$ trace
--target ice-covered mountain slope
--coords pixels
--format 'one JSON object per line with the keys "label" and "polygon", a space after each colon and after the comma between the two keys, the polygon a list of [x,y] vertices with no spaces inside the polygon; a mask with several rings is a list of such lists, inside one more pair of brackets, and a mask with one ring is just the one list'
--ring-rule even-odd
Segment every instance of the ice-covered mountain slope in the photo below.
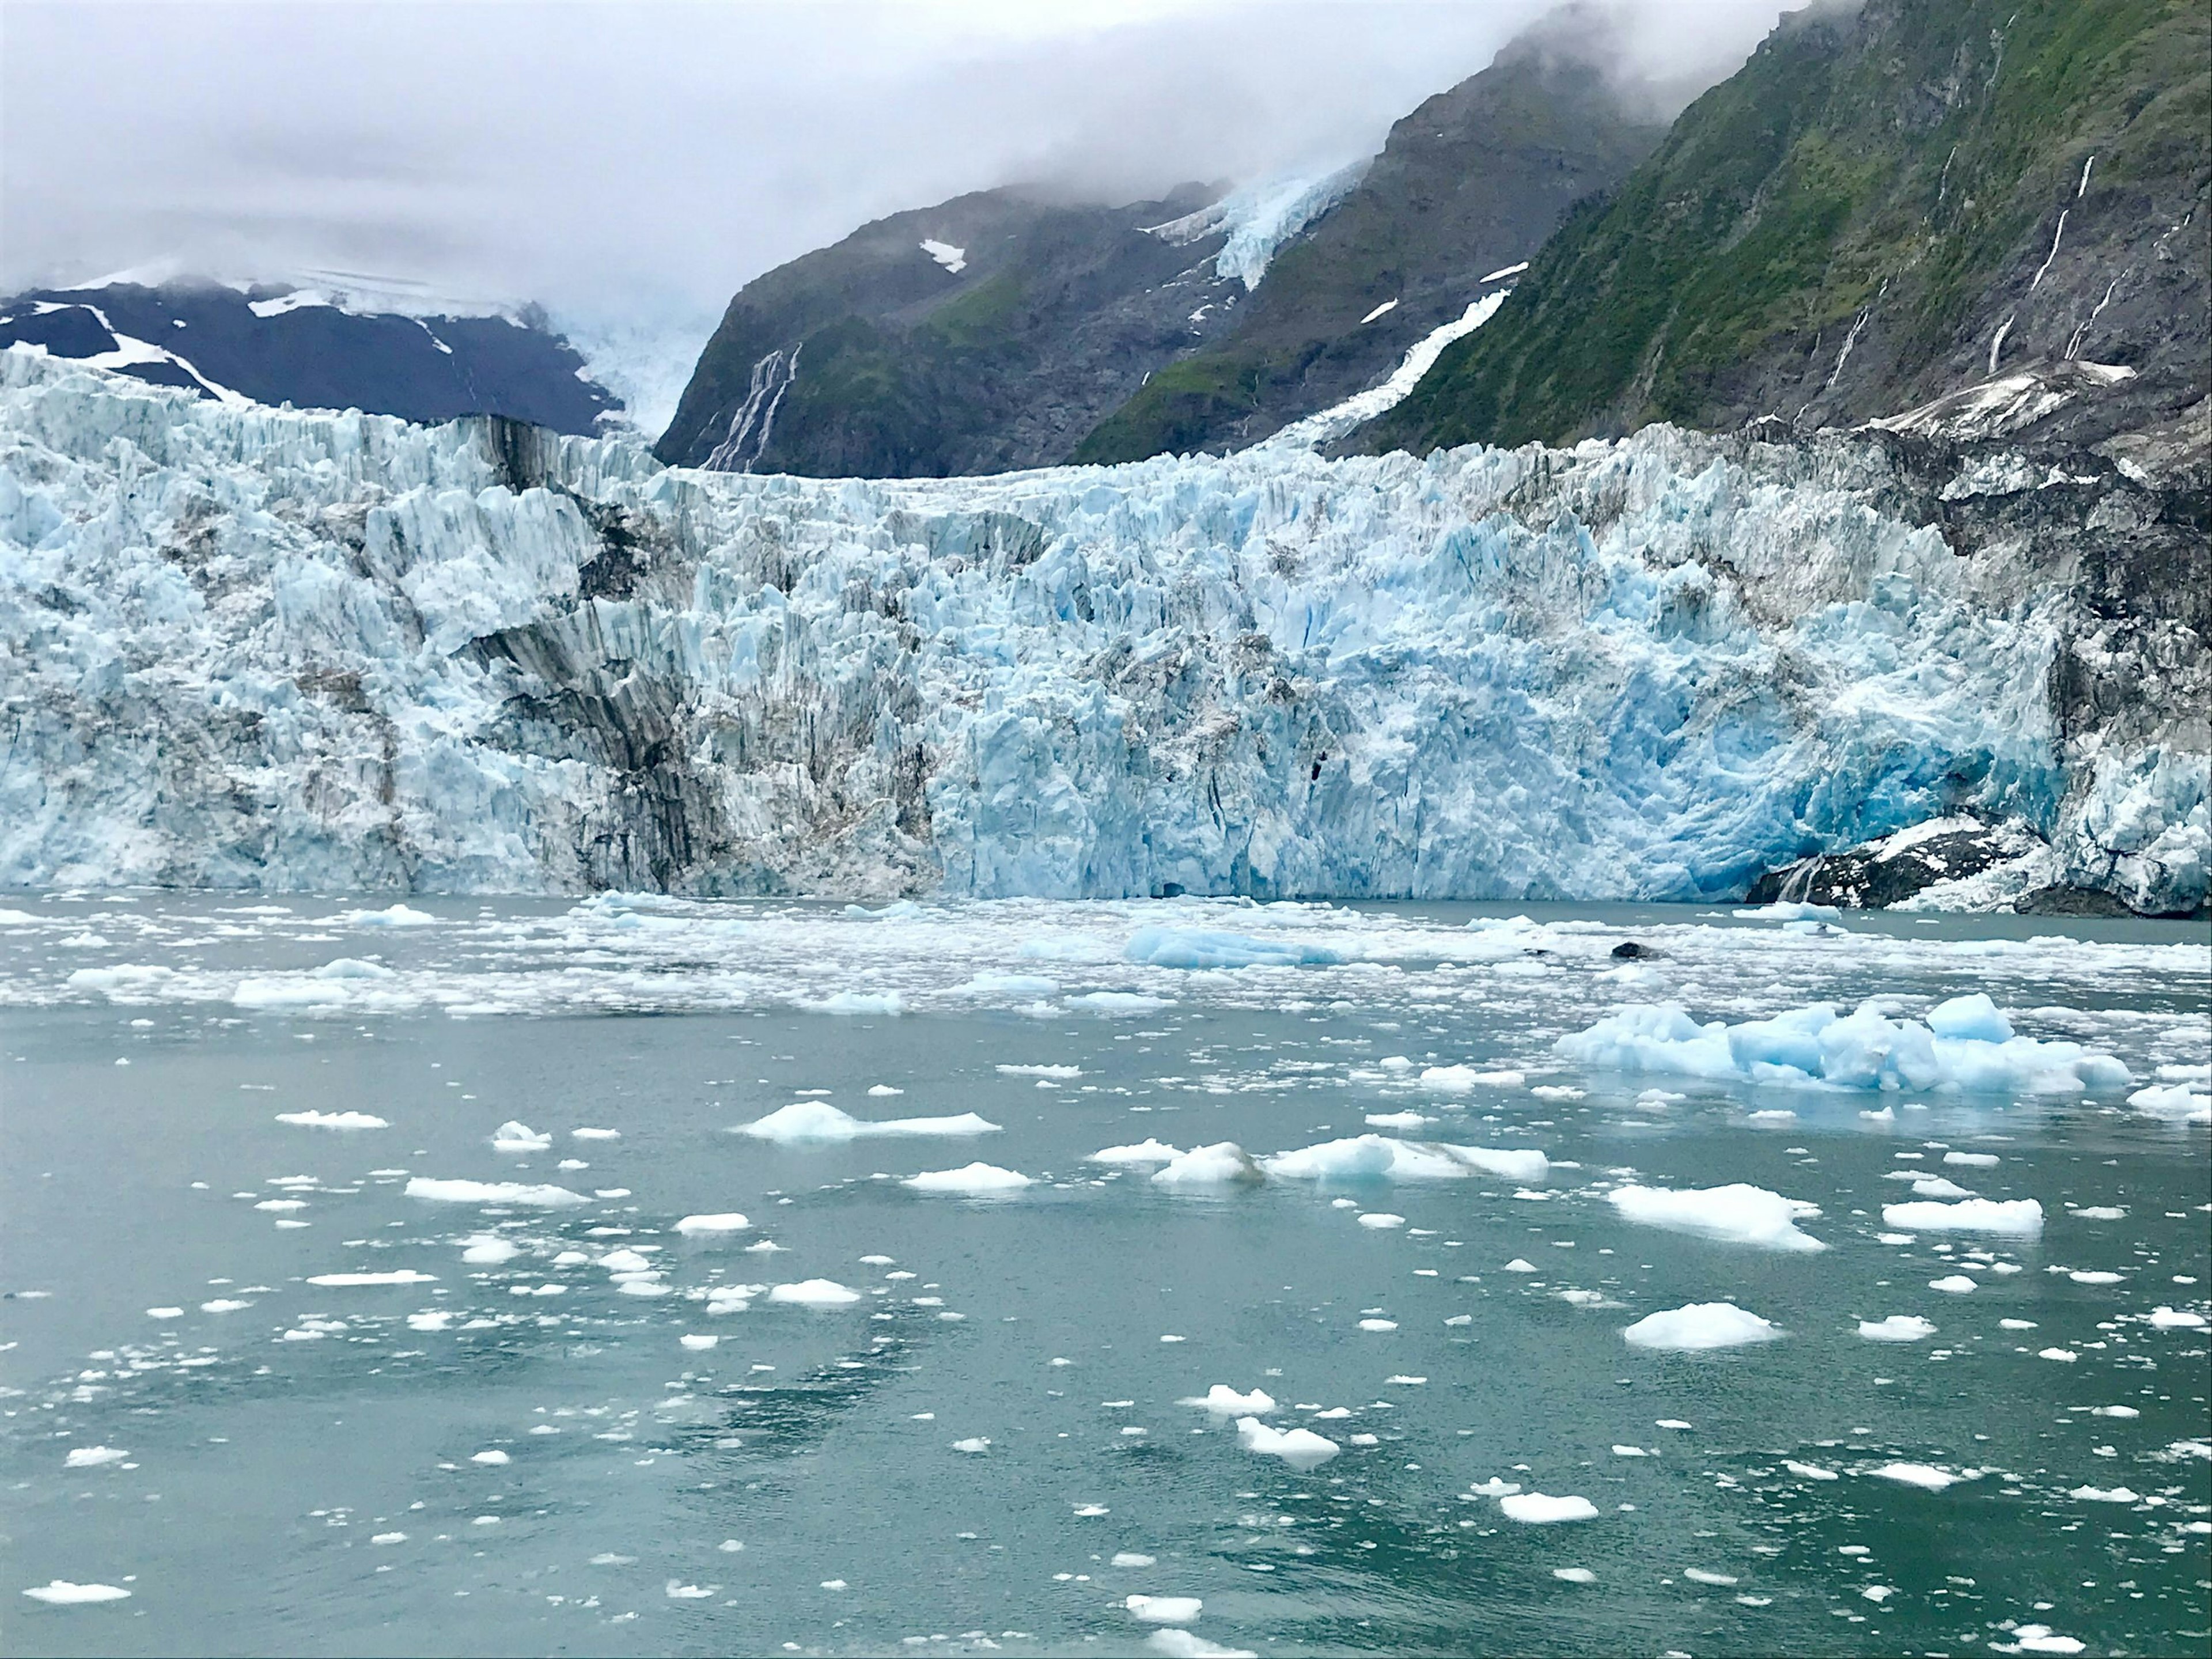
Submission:
{"label": "ice-covered mountain slope", "polygon": [[[1617,445],[1328,460],[1291,450],[958,480],[855,482],[664,471],[634,439],[573,439],[490,422],[418,428],[386,418],[236,409],[20,352],[0,356],[0,882],[446,890],[686,890],[1073,895],[1734,896],[1763,869],[1957,811],[2025,818],[2052,838],[2063,877],[2163,911],[2203,903],[2208,843],[2202,619],[2161,635],[2096,611],[2097,580],[2065,524],[2156,520],[2156,492],[2112,467],[2053,482],[2002,452],[1945,459],[1894,436],[1765,445],[1655,428]],[[1958,555],[1923,517],[1941,491]]]}

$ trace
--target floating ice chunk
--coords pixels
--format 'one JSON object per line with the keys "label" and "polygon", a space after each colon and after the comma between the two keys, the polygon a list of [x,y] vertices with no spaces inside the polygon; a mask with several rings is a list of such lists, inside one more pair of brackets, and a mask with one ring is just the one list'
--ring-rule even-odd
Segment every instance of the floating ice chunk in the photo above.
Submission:
{"label": "floating ice chunk", "polygon": [[339,1273],[310,1276],[306,1282],[318,1286],[336,1287],[354,1287],[380,1285],[400,1285],[436,1282],[436,1276],[410,1269],[401,1269],[385,1272],[366,1273]]}
{"label": "floating ice chunk", "polygon": [[584,1140],[611,1140],[622,1138],[619,1131],[609,1128],[591,1127],[580,1127],[571,1130],[571,1138]]}
{"label": "floating ice chunk", "polygon": [[1085,1074],[1080,1066],[1060,1064],[999,1064],[994,1069],[1002,1075],[1063,1080],[1077,1079]]}
{"label": "floating ice chunk", "polygon": [[1111,1559],[1110,1565],[1118,1569],[1147,1568],[1156,1565],[1157,1558],[1152,1555],[1135,1552],[1117,1552]]}
{"label": "floating ice chunk", "polygon": [[1938,1037],[1978,1041],[2001,1044],[2012,1039],[2014,1034],[2010,1023],[1985,993],[1976,993],[1942,1001],[1929,1011],[1925,1023]]}
{"label": "floating ice chunk", "polygon": [[512,1461],[509,1454],[501,1449],[491,1449],[471,1455],[471,1461],[477,1464],[490,1467],[501,1467],[509,1464]]}
{"label": "floating ice chunk", "polygon": [[407,1196],[434,1201],[482,1204],[511,1204],[544,1208],[578,1206],[588,1202],[582,1195],[559,1186],[504,1182],[489,1182],[459,1179],[446,1179],[411,1176],[404,1192]]}
{"label": "floating ice chunk", "polygon": [[849,903],[844,907],[842,914],[850,919],[873,921],[915,919],[924,915],[922,907],[911,900],[897,900],[874,910],[857,903]]}
{"label": "floating ice chunk", "polygon": [[1499,1500],[1500,1510],[1507,1518],[1525,1524],[1555,1524],[1596,1518],[1599,1512],[1592,1502],[1581,1496],[1549,1496],[1538,1491],[1505,1496]]}
{"label": "floating ice chunk", "polygon": [[1678,1189],[1630,1185],[1613,1189],[1607,1197],[1626,1220],[1732,1243],[1747,1243],[1778,1250],[1808,1252],[1826,1249],[1826,1244],[1799,1231],[1795,1222],[1820,1214],[1819,1207],[1743,1182],[1711,1188]]}
{"label": "floating ice chunk", "polygon": [[546,1150],[551,1145],[551,1135],[536,1131],[518,1121],[509,1120],[495,1130],[490,1140],[495,1151],[511,1154],[528,1153]]}
{"label": "floating ice chunk", "polygon": [[1201,1599],[1195,1597],[1154,1597],[1134,1593],[1126,1598],[1124,1606],[1139,1621],[1170,1625],[1183,1625],[1199,1618],[1202,1606]]}
{"label": "floating ice chunk", "polygon": [[2209,1324],[2205,1316],[2188,1310],[2179,1310],[2160,1304],[2147,1316],[2148,1322],[2155,1328],[2170,1329],[2205,1329]]}
{"label": "floating ice chunk", "polygon": [[1012,1170],[976,1162],[956,1170],[921,1172],[900,1183],[917,1192],[975,1195],[987,1195],[1012,1192],[1033,1184],[1030,1177]]}
{"label": "floating ice chunk", "polygon": [[1261,1416],[1273,1413],[1278,1405],[1275,1400],[1262,1390],[1255,1389],[1248,1394],[1239,1394],[1229,1384],[1217,1383],[1211,1386],[1204,1397],[1182,1399],[1176,1403],[1201,1407],[1217,1416],[1226,1418],[1242,1415]]}
{"label": "floating ice chunk", "polygon": [[1047,999],[1060,994],[1060,982],[1042,976],[988,971],[975,975],[952,988],[952,994],[984,999]]}
{"label": "floating ice chunk", "polygon": [[1000,1127],[972,1112],[955,1115],[872,1121],[860,1120],[817,1098],[795,1102],[738,1129],[738,1133],[755,1139],[782,1144],[843,1141],[872,1137],[962,1137],[999,1132]]}
{"label": "floating ice chunk", "polygon": [[1152,1184],[1182,1188],[1258,1183],[1266,1178],[1260,1166],[1235,1142],[1220,1142],[1182,1153],[1151,1176]]}
{"label": "floating ice chunk", "polygon": [[1412,1142],[1376,1134],[1366,1134],[1280,1153],[1261,1161],[1267,1173],[1279,1178],[1338,1181],[1368,1179],[1412,1180],[1462,1178],[1476,1170],[1510,1181],[1526,1182],[1544,1179],[1550,1166],[1543,1152],[1529,1150],[1487,1149],[1438,1143]]}
{"label": "floating ice chunk", "polygon": [[1840,909],[1835,907],[1807,902],[1778,902],[1759,907],[1739,908],[1731,913],[1737,918],[1782,922],[1818,921],[1839,923],[1843,918]]}
{"label": "floating ice chunk", "polygon": [[396,977],[394,970],[378,963],[351,957],[338,957],[313,970],[314,976],[321,979],[350,981],[380,981]]}
{"label": "floating ice chunk", "polygon": [[715,1348],[720,1339],[717,1334],[685,1333],[679,1335],[679,1344],[683,1348],[691,1351],[705,1351]]}
{"label": "floating ice chunk", "polygon": [[127,1599],[133,1594],[126,1589],[101,1583],[77,1583],[57,1578],[46,1585],[25,1589],[21,1593],[26,1596],[50,1605],[61,1606],[93,1604]]}
{"label": "floating ice chunk", "polygon": [[1503,1271],[1528,1274],[1534,1273],[1540,1271],[1534,1265],[1522,1258],[1516,1258],[1504,1265]]}
{"label": "floating ice chunk", "polygon": [[1832,1481],[1840,1479],[1838,1471],[1794,1460],[1784,1460],[1784,1468],[1802,1478],[1820,1481]]}
{"label": "floating ice chunk", "polygon": [[1936,1334],[1937,1328],[1932,1322],[1917,1316],[1892,1315],[1878,1322],[1860,1322],[1857,1326],[1858,1334],[1865,1340],[1896,1343],[1921,1340]]}
{"label": "floating ice chunk", "polygon": [[1693,1304],[1648,1316],[1623,1330],[1623,1338],[1632,1346],[1659,1351],[1696,1352],[1772,1340],[1782,1335],[1780,1329],[1765,1320],[1729,1303]]}
{"label": "floating ice chunk", "polygon": [[1962,1199],[1974,1196],[1970,1191],[1943,1177],[1927,1176],[1917,1176],[1911,1184],[1915,1197],[1934,1199]]}
{"label": "floating ice chunk", "polygon": [[1466,1093],[1481,1086],[1510,1090],[1525,1086],[1525,1073],[1516,1069],[1481,1070],[1462,1064],[1425,1067],[1418,1079],[1420,1088],[1440,1093]]}
{"label": "floating ice chunk", "polygon": [[2137,1113],[2169,1121],[2189,1123],[2212,1123],[2212,1094],[2191,1089],[2187,1084],[2148,1085],[2128,1095],[2128,1104]]}
{"label": "floating ice chunk", "polygon": [[1941,1491],[1974,1476],[1929,1465],[1904,1462],[1893,1462],[1869,1471],[1871,1476],[1930,1491]]}
{"label": "floating ice chunk", "polygon": [[1337,951],[1287,939],[1263,939],[1223,931],[1177,927],[1141,929],[1131,936],[1123,951],[1127,960],[1157,967],[1177,969],[1236,969],[1254,966],[1334,965],[1341,960]]}
{"label": "floating ice chunk", "polygon": [[272,976],[251,976],[241,979],[232,993],[231,1002],[240,1008],[279,1010],[292,1008],[325,1007],[344,1000],[347,994],[342,985],[313,980],[280,978]]}
{"label": "floating ice chunk", "polygon": [[1948,1294],[1972,1294],[1978,1289],[1978,1281],[1965,1274],[1952,1274],[1929,1281],[1929,1288]]}
{"label": "floating ice chunk", "polygon": [[2100,1221],[2124,1219],[2127,1214],[2125,1208],[2118,1206],[2086,1206],[2072,1211],[2073,1218]]}
{"label": "floating ice chunk", "polygon": [[1990,1643],[1993,1650],[2068,1656],[2077,1655],[2083,1651],[2084,1644],[2077,1638],[2054,1633],[2051,1626],[2038,1624],[2019,1626],[2013,1632],[2014,1639],[2010,1644]]}
{"label": "floating ice chunk", "polygon": [[2108,1285],[2123,1282],[2124,1274],[2106,1270],[2069,1270],[2068,1276],[2071,1282],[2088,1285]]}
{"label": "floating ice chunk", "polygon": [[1384,1334],[1396,1331],[1399,1328],[1397,1322],[1389,1319],[1379,1317],[1364,1317],[1357,1322],[1358,1329],[1372,1334]]}
{"label": "floating ice chunk", "polygon": [[65,1455],[64,1468],[97,1468],[124,1462],[131,1456],[129,1451],[102,1445],[70,1449]]}
{"label": "floating ice chunk", "polygon": [[1596,1576],[1592,1570],[1581,1567],[1562,1567],[1552,1569],[1552,1576],[1556,1579],[1577,1584],[1587,1584],[1594,1583]]}
{"label": "floating ice chunk", "polygon": [[1371,1212],[1364,1213],[1358,1218],[1359,1225],[1374,1230],[1394,1230],[1406,1225],[1406,1217],[1390,1212]]}
{"label": "floating ice chunk", "polygon": [[683,1583],[680,1580],[672,1578],[666,1581],[664,1593],[671,1600],[702,1600],[708,1599],[719,1593],[719,1586],[703,1586]]}
{"label": "floating ice chunk", "polygon": [[736,1212],[686,1215],[674,1224],[674,1231],[687,1237],[711,1236],[748,1229],[750,1223],[743,1214]]}
{"label": "floating ice chunk", "polygon": [[1157,1630],[1146,1641],[1146,1651],[1169,1659],[1258,1659],[1254,1650],[1232,1648],[1212,1643],[1184,1628],[1170,1626]]}
{"label": "floating ice chunk", "polygon": [[1969,1231],[2029,1237],[2039,1234],[2045,1219],[2041,1205],[2035,1200],[1994,1200],[1976,1198],[1953,1203],[1916,1201],[1882,1206],[1884,1224],[1902,1230]]}
{"label": "floating ice chunk", "polygon": [[896,991],[873,993],[847,990],[836,993],[826,998],[803,1005],[813,1012],[847,1016],[900,1016],[904,1011],[903,997]]}
{"label": "floating ice chunk", "polygon": [[1107,1147],[1090,1155],[1086,1161],[1115,1166],[1141,1166],[1169,1164],[1184,1155],[1178,1148],[1154,1139],[1149,1138],[1141,1143]]}
{"label": "floating ice chunk", "polygon": [[410,1329],[423,1333],[435,1333],[447,1329],[454,1316],[449,1312],[438,1310],[419,1312],[407,1316],[406,1323]]}
{"label": "floating ice chunk", "polygon": [[1958,1167],[1996,1167],[2002,1161],[1999,1154],[1947,1151],[1942,1160],[1945,1164]]}
{"label": "floating ice chunk", "polygon": [[2134,1504],[2142,1502],[2142,1496],[2124,1486],[2107,1489],[2085,1485],[2069,1491],[2067,1496],[2078,1501],[2120,1504]]}
{"label": "floating ice chunk", "polygon": [[1692,1567],[1685,1569],[1682,1576],[1692,1582],[1714,1587],[1734,1587],[1739,1581],[1737,1577]]}
{"label": "floating ice chunk", "polygon": [[435,926],[438,920],[434,915],[410,908],[404,903],[396,903],[382,910],[358,910],[344,913],[332,919],[337,923],[358,927],[388,928],[404,928]]}
{"label": "floating ice chunk", "polygon": [[275,1121],[289,1125],[346,1131],[374,1130],[390,1127],[387,1120],[369,1114],[356,1111],[329,1112],[312,1109],[276,1115]]}
{"label": "floating ice chunk", "polygon": [[[1917,1021],[1891,1021],[1871,1002],[1840,1017],[1832,1004],[1810,1005],[1763,1021],[1699,1025],[1678,1005],[1632,1005],[1556,1042],[1557,1052],[1583,1065],[1730,1081],[1868,1089],[2018,1093],[2069,1093],[2125,1087],[2132,1079],[2126,1067],[2113,1057],[2069,1042],[1942,1036]],[[1972,1010],[1961,1015],[1962,1024],[1994,1030]]]}
{"label": "floating ice chunk", "polygon": [[1338,1455],[1340,1449],[1336,1443],[1302,1427],[1279,1431],[1261,1422],[1257,1416],[1245,1416],[1237,1420],[1239,1443],[1243,1449],[1260,1455],[1275,1456],[1301,1471],[1310,1469]]}
{"label": "floating ice chunk", "polygon": [[981,1454],[988,1450],[992,1443],[987,1436],[960,1439],[951,1443],[951,1449],[970,1455]]}
{"label": "floating ice chunk", "polygon": [[1406,1112],[1368,1114],[1364,1120],[1371,1127],[1405,1131],[1416,1131],[1436,1121],[1434,1118],[1419,1112]]}
{"label": "floating ice chunk", "polygon": [[817,1308],[845,1307],[865,1299],[863,1293],[829,1279],[815,1279],[804,1281],[774,1285],[768,1293],[769,1301],[781,1304]]}

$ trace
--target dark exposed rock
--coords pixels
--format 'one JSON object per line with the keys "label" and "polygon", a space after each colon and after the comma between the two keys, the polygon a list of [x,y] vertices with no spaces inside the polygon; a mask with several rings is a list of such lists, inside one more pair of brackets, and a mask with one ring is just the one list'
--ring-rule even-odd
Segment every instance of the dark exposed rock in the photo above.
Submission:
{"label": "dark exposed rock", "polygon": [[1919,827],[1835,854],[1816,854],[1763,874],[1752,883],[1747,899],[1753,904],[1812,903],[1852,908],[1883,908],[1900,902],[1939,883],[1975,876],[2049,851],[2039,837],[2021,825],[1989,826],[1956,818]]}

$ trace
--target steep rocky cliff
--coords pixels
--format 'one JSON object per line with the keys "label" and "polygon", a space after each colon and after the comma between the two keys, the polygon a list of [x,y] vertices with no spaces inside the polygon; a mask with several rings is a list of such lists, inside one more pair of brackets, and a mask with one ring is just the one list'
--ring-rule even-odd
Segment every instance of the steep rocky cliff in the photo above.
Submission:
{"label": "steep rocky cliff", "polygon": [[1585,204],[1546,247],[1493,323],[1444,356],[1413,394],[1362,436],[1368,449],[1468,442],[1566,441],[1665,420],[1717,430],[1771,416],[1799,430],[1896,416],[1929,428],[2086,441],[2168,425],[2207,395],[2212,357],[2212,23],[2198,0],[1865,0],[1863,6],[1818,5],[1789,17],[1741,71],[1698,100],[1610,200]]}

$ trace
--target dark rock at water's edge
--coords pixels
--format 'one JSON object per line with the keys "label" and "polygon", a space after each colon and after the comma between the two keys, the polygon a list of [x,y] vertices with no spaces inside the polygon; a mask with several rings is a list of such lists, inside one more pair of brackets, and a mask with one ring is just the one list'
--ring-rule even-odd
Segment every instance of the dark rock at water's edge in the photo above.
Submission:
{"label": "dark rock at water's edge", "polygon": [[[1938,884],[1973,877],[2050,851],[2042,838],[2021,825],[1991,826],[1961,817],[1917,827],[1836,854],[1816,854],[1759,876],[1751,885],[1747,897],[1750,903],[1805,902],[1853,908],[1884,908],[1901,902]],[[2126,907],[2115,899],[2111,902],[2124,914]]]}
{"label": "dark rock at water's edge", "polygon": [[242,288],[180,278],[154,286],[121,281],[91,289],[29,291],[0,301],[0,349],[18,343],[41,347],[52,356],[92,361],[135,378],[216,398],[229,392],[266,404],[363,411],[433,424],[470,415],[495,415],[572,434],[590,434],[622,405],[610,392],[581,376],[584,359],[531,307],[512,314],[414,316],[327,303],[324,296],[281,286]]}

